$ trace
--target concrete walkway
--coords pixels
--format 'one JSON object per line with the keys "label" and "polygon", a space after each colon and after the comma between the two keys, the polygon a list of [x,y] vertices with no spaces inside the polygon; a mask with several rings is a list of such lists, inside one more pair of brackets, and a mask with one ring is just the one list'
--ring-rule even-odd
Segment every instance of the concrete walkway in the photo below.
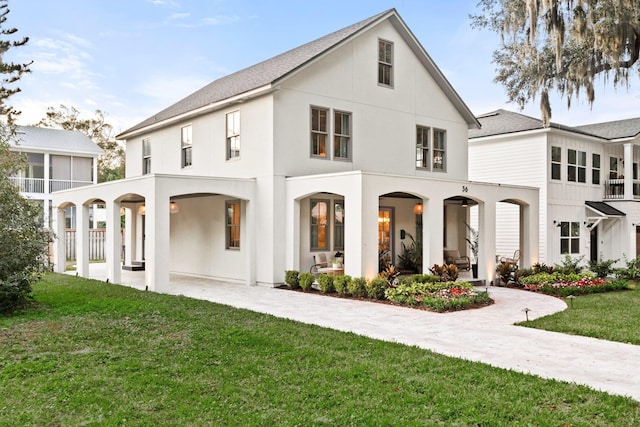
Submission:
{"label": "concrete walkway", "polygon": [[[495,287],[487,288],[495,304],[485,308],[442,314],[376,303],[351,300],[277,289],[216,282],[209,280],[177,275],[171,275],[172,293],[200,299],[357,334],[372,338],[416,346],[442,354],[485,363],[494,366],[585,385],[595,389],[640,400],[640,346],[618,343],[515,326],[514,322],[525,320],[524,308],[529,308],[528,318],[532,319],[567,309],[565,303],[557,298],[517,290]],[[123,272],[122,283],[143,290],[144,272]],[[91,264],[91,277],[104,280],[104,265]]]}

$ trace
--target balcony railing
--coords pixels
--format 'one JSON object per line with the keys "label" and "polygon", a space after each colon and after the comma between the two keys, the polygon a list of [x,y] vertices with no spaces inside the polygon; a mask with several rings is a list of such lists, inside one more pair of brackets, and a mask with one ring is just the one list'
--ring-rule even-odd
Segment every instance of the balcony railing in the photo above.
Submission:
{"label": "balcony railing", "polygon": [[[625,178],[619,179],[612,179],[605,181],[604,190],[604,200],[620,200],[625,199],[624,184]],[[634,199],[640,199],[640,180],[633,180],[632,186]]]}
{"label": "balcony railing", "polygon": [[[20,192],[25,193],[38,193],[42,194],[45,193],[45,180],[40,178],[9,177],[10,179]],[[49,180],[48,188],[49,192],[57,191],[80,187],[94,184],[90,181],[62,180]]]}

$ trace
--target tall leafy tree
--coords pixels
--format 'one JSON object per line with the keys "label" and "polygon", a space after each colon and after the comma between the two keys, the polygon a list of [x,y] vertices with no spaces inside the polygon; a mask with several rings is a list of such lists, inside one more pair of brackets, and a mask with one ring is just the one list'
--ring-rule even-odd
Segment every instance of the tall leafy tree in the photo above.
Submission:
{"label": "tall leafy tree", "polygon": [[100,110],[95,110],[95,116],[91,118],[81,118],[79,110],[74,107],[69,107],[61,104],[58,108],[50,107],[47,109],[46,116],[35,125],[40,126],[79,131],[85,134],[104,150],[104,154],[99,158],[98,169],[98,181],[101,182],[115,180],[124,178],[124,165],[125,151],[121,144],[117,142],[113,135],[113,127],[106,122],[105,113]]}
{"label": "tall leafy tree", "polygon": [[471,16],[473,26],[477,28],[488,28],[501,36],[501,46],[493,53],[493,60],[497,67],[496,81],[505,87],[509,101],[517,103],[522,108],[529,101],[539,97],[543,122],[548,126],[551,116],[549,92],[554,90],[566,98],[569,109],[573,99],[583,95],[591,106],[595,99],[594,83],[599,76],[616,87],[628,87],[632,78],[637,78],[640,71],[640,2],[636,0],[479,0],[480,13]]}
{"label": "tall leafy tree", "polygon": [[30,297],[32,284],[47,265],[47,246],[51,239],[50,233],[42,226],[42,208],[22,197],[9,178],[24,166],[24,159],[18,154],[10,149],[10,144],[15,138],[14,118],[20,113],[8,104],[8,98],[19,91],[15,84],[25,72],[29,72],[29,64],[17,64],[4,61],[5,55],[11,48],[25,45],[29,39],[12,40],[10,37],[18,30],[6,27],[7,16],[9,12],[7,0],[0,0],[0,76],[0,115],[5,120],[0,120],[0,313],[10,312]]}

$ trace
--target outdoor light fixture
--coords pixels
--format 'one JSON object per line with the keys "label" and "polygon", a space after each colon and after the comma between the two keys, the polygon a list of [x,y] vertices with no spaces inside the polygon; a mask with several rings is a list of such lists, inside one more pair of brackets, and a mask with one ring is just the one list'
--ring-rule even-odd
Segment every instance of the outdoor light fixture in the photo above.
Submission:
{"label": "outdoor light fixture", "polygon": [[462,207],[466,207],[464,208],[468,207],[468,200],[467,198],[463,198],[462,203]]}
{"label": "outdoor light fixture", "polygon": [[421,203],[416,203],[413,208],[413,210],[414,214],[418,215],[422,215],[423,211],[423,204]]}
{"label": "outdoor light fixture", "polygon": [[141,215],[146,215],[146,206],[143,204],[138,207],[138,213]]}
{"label": "outdoor light fixture", "polygon": [[170,213],[173,214],[178,213],[180,210],[178,205],[177,202],[173,201],[170,201]]}

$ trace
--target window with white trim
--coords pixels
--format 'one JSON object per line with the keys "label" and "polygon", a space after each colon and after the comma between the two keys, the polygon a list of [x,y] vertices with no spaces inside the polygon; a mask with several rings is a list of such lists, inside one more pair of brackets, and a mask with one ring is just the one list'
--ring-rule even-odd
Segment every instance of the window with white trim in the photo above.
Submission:
{"label": "window with white trim", "polygon": [[568,149],[567,170],[567,177],[568,181],[573,182],[577,182],[586,183],[586,152],[574,150],[575,149]]}
{"label": "window with white trim", "polygon": [[334,245],[333,250],[344,250],[344,238],[345,222],[344,201],[340,200],[334,202],[334,241]]}
{"label": "window with white trim", "polygon": [[327,156],[328,122],[328,110],[323,108],[311,107],[311,156],[316,157],[321,157],[326,158]]}
{"label": "window with white trim", "polygon": [[329,239],[329,200],[324,200],[312,199],[310,213],[311,218],[310,237],[310,250],[330,250]]}
{"label": "window with white trim", "polygon": [[334,111],[334,159],[341,159],[346,160],[350,159],[351,143],[351,114],[343,112]]}
{"label": "window with white trim", "polygon": [[430,128],[422,126],[417,126],[416,137],[416,168],[423,169],[429,169],[430,163],[430,158],[429,154],[430,150]]}
{"label": "window with white trim", "polygon": [[393,43],[385,40],[379,39],[378,42],[378,84],[391,87],[393,84]]}
{"label": "window with white trim", "polygon": [[601,160],[600,154],[597,154],[593,153],[592,156],[592,184],[600,184]]}
{"label": "window with white trim", "polygon": [[560,254],[580,254],[580,222],[560,222]]}
{"label": "window with white trim", "polygon": [[618,179],[619,175],[618,174],[618,158],[616,157],[610,157],[609,175],[609,179]]}
{"label": "window with white trim", "polygon": [[181,128],[181,152],[182,168],[192,165],[192,126],[190,125]]}
{"label": "window with white trim", "polygon": [[240,249],[240,222],[241,216],[240,201],[228,201],[225,203],[226,217],[226,249]]}
{"label": "window with white trim", "polygon": [[226,115],[226,161],[240,156],[240,111],[234,111]]}
{"label": "window with white trim", "polygon": [[432,171],[446,171],[446,131],[437,129],[433,129],[433,158]]}
{"label": "window with white trim", "polygon": [[143,161],[142,170],[142,174],[151,174],[151,153],[150,140],[151,139],[147,138],[142,140],[142,163]]}
{"label": "window with white trim", "polygon": [[551,146],[551,180],[561,180],[561,147],[555,146]]}

